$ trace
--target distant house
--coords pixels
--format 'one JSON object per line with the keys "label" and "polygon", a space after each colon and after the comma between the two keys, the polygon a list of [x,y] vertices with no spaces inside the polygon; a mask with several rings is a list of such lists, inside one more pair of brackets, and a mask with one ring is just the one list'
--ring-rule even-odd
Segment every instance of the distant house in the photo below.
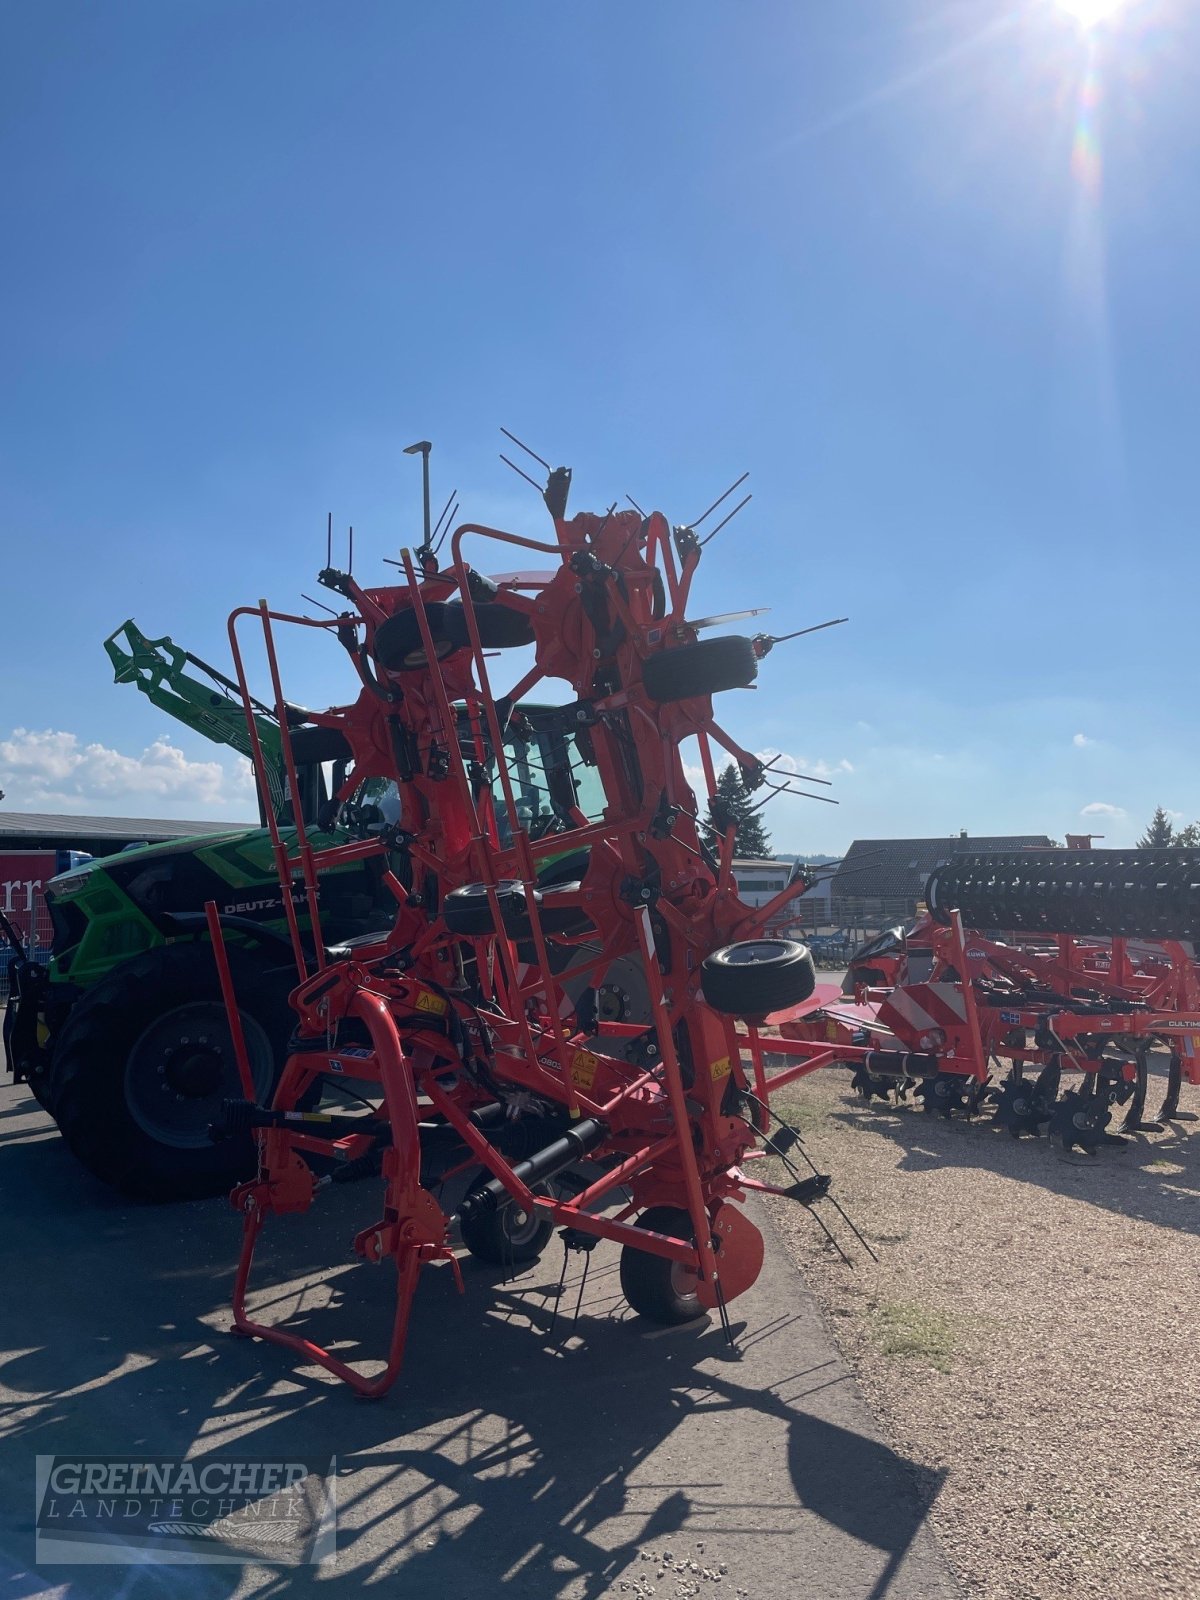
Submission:
{"label": "distant house", "polygon": [[746,904],[756,908],[766,904],[789,884],[795,869],[795,864],[790,860],[760,860],[744,858],[735,858],[731,866],[739,897]]}
{"label": "distant house", "polygon": [[934,868],[962,851],[1003,851],[1052,848],[1054,842],[1046,835],[1006,836],[968,836],[965,831],[956,836],[927,839],[855,839],[830,884],[832,922],[860,928],[880,928],[911,919],[924,895],[926,881]]}

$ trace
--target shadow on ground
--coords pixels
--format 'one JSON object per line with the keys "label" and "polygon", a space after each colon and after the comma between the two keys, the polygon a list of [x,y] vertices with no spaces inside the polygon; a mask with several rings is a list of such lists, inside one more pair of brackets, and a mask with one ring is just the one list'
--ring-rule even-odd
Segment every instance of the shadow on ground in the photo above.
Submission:
{"label": "shadow on ground", "polygon": [[[0,1492],[10,1523],[0,1550],[0,1578],[13,1600],[54,1587],[65,1596],[274,1594],[315,1588],[335,1575],[314,1569],[59,1567],[33,1573],[34,1457],[38,1454],[220,1454],[269,1459],[338,1458],[340,1577],[367,1583],[400,1574],[408,1594],[598,1597],[628,1568],[652,1581],[666,1553],[706,1548],[700,1562],[725,1560],[724,1592],[772,1600],[805,1571],[826,1600],[953,1594],[920,1528],[939,1485],[880,1443],[808,1297],[781,1261],[736,1306],[744,1354],[732,1359],[715,1324],[655,1331],[629,1314],[618,1288],[615,1255],[595,1252],[578,1322],[573,1322],[580,1258],[570,1258],[562,1311],[551,1328],[561,1259],[556,1242],[543,1262],[516,1281],[467,1261],[467,1298],[460,1301],[445,1268],[423,1274],[402,1381],[386,1401],[368,1404],[277,1348],[230,1338],[225,1314],[237,1244],[238,1221],[221,1201],[158,1209],[127,1204],[94,1183],[34,1116],[3,1152],[8,1290],[3,1339]],[[338,1345],[347,1360],[383,1351],[391,1305],[391,1269],[346,1265],[349,1239],[376,1201],[373,1184],[334,1194],[332,1206],[273,1227],[256,1309],[269,1318],[287,1309],[294,1330]],[[337,1263],[332,1277],[315,1276],[319,1262]]]}

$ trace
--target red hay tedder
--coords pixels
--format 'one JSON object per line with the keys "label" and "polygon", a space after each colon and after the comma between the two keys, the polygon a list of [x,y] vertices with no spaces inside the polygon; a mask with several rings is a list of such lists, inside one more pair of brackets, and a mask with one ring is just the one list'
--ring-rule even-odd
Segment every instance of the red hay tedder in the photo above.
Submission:
{"label": "red hay tedder", "polygon": [[[321,581],[344,598],[344,611],[327,621],[247,607],[231,614],[229,632],[260,782],[266,784],[241,639],[249,622],[261,631],[297,820],[302,815],[275,639],[282,626],[334,635],[361,683],[354,703],[313,716],[339,761],[341,821],[356,824],[351,799],[369,779],[399,791],[399,820],[360,819],[362,837],[320,852],[301,828],[291,851],[271,823],[297,973],[292,1048],[270,1106],[255,1104],[219,914],[208,915],[246,1099],[227,1103],[216,1134],[254,1130],[259,1172],[231,1195],[245,1230],[234,1296],[235,1331],[277,1342],[371,1397],[384,1393],[398,1374],[420,1268],[441,1261],[459,1278],[451,1226],[475,1255],[494,1262],[534,1260],[557,1227],[566,1245],[586,1250],[602,1237],[621,1245],[620,1284],[636,1312],[668,1324],[714,1309],[730,1334],[726,1306],[758,1277],[764,1241],[738,1203],[754,1188],[813,1202],[828,1190],[820,1175],[781,1189],[747,1178],[741,1166],[768,1138],[769,1094],[810,1069],[807,1059],[768,1078],[758,1025],[785,1022],[815,1003],[813,963],[802,944],[760,936],[803,881],[754,911],[739,900],[733,880],[734,826],[707,838],[683,764],[684,742],[695,741],[712,800],[715,744],[736,760],[749,788],[785,786],[713,720],[713,695],[752,684],[774,637],[700,636],[687,612],[702,541],[657,513],[565,514],[570,472],[554,470],[543,493],[555,533],[546,543],[470,523],[455,529],[444,569],[428,540],[402,560],[403,584],[369,589],[330,566]],[[284,1327],[253,1320],[245,1303],[256,1244],[268,1216],[307,1211],[330,1184],[381,1176],[382,1213],[353,1240],[361,1259],[393,1262],[398,1276],[393,1331],[382,1370],[368,1375]],[[327,950],[320,939],[319,869],[373,855],[397,904],[391,932]],[[463,558],[464,540],[534,555],[542,569],[487,579]],[[310,1110],[321,1085],[349,1077],[372,1086],[360,1113]],[[535,735],[561,752],[530,797],[519,753]],[[500,695],[491,683],[495,656],[524,646],[533,664]],[[544,678],[566,679],[574,698],[553,710],[527,704]],[[451,1216],[440,1205],[441,1182],[459,1171],[476,1174]],[[604,802],[591,817],[580,807],[579,771],[598,779]],[[437,1169],[428,1147],[434,1134],[453,1152]],[[622,995],[640,983],[640,1005],[625,1006]],[[296,906],[306,906],[313,935],[303,934]]]}
{"label": "red hay tedder", "polygon": [[[928,910],[909,931],[865,946],[846,976],[850,997],[785,1024],[781,1051],[797,1051],[810,1067],[854,1061],[853,1085],[867,1101],[918,1098],[930,1114],[976,1113],[988,1104],[1013,1137],[1043,1131],[1088,1154],[1128,1141],[1107,1131],[1115,1106],[1125,1106],[1124,1132],[1159,1131],[1165,1122],[1194,1119],[1178,1107],[1183,1082],[1200,1083],[1200,978],[1191,941],[1200,930],[1200,852],[1181,850],[1070,850],[959,854],[932,874],[926,890]],[[1169,1051],[1164,1104],[1155,1121],[1144,1120],[1150,1055],[1155,1045]],[[1020,944],[986,936],[979,928],[1003,929]],[[1079,1072],[1074,1087],[1061,1091],[1064,1068]],[[1001,1084],[993,1085],[993,1066],[1006,1073]]]}

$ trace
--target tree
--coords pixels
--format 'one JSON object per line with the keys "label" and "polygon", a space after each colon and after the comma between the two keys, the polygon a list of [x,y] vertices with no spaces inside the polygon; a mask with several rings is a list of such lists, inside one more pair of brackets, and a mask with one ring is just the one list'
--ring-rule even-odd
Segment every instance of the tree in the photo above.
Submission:
{"label": "tree", "polygon": [[1174,841],[1174,825],[1162,807],[1158,806],[1146,832],[1137,842],[1138,848],[1160,848],[1172,845]]}
{"label": "tree", "polygon": [[1200,822],[1193,822],[1177,829],[1160,805],[1156,810],[1147,831],[1137,842],[1138,848],[1195,848],[1200,847]]}
{"label": "tree", "polygon": [[730,823],[736,824],[735,855],[740,858],[762,860],[771,859],[770,840],[764,829],[759,814],[752,814],[753,802],[737,768],[730,762],[718,776],[715,797],[709,803],[707,821],[722,836]]}

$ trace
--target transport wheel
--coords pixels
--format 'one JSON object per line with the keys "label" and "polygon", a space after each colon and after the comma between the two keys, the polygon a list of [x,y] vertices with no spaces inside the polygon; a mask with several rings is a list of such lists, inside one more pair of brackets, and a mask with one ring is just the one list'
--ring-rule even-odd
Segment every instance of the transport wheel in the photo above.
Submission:
{"label": "transport wheel", "polygon": [[[206,942],[173,945],[132,959],[100,983],[72,1011],[55,1044],[51,1073],[54,1116],[73,1154],[96,1176],[133,1197],[157,1200],[191,1199],[223,1192],[255,1170],[255,1150],[250,1136],[213,1143],[207,1134],[225,1099],[243,1097],[212,949]],[[262,961],[233,948],[229,953],[250,1066],[260,1104],[268,1101],[286,1056],[293,1020],[286,998],[296,979],[292,968],[270,971]]]}
{"label": "transport wheel", "polygon": [[[620,1280],[623,1293],[633,1310],[650,1321],[666,1325],[677,1325],[694,1320],[704,1313],[697,1294],[698,1278],[695,1269],[625,1244],[620,1257]],[[660,1206],[645,1211],[635,1224],[639,1228],[688,1241],[695,1237],[689,1213],[679,1208]]]}
{"label": "transport wheel", "polygon": [[[415,612],[406,608],[388,618],[376,628],[373,646],[374,657],[378,664],[387,671],[400,672],[420,669],[429,666],[428,656]],[[455,629],[451,606],[441,602],[431,602],[426,605],[426,616],[437,660],[442,659],[464,646],[464,641]],[[461,610],[459,606],[459,627],[462,627]]]}
{"label": "transport wheel", "polygon": [[[509,606],[494,602],[476,605],[474,612],[482,646],[487,649],[501,649],[530,645],[536,641],[528,615]],[[470,638],[465,611],[461,603],[455,602],[445,606],[447,627],[450,635],[462,647],[470,646]]]}
{"label": "transport wheel", "polygon": [[[474,1258],[492,1265],[504,1266],[530,1263],[539,1259],[554,1231],[554,1223],[537,1212],[526,1212],[515,1201],[496,1211],[463,1217],[460,1222],[460,1232],[464,1244]],[[491,1174],[484,1171],[472,1186],[473,1191],[490,1180]],[[535,1188],[534,1192],[546,1196],[551,1193],[544,1184]]]}
{"label": "transport wheel", "polygon": [[757,939],[734,944],[713,952],[702,963],[703,998],[711,1008],[723,1014],[738,1016],[762,1016],[808,999],[815,989],[816,977],[811,954],[806,946],[795,941],[779,939]]}
{"label": "transport wheel", "polygon": [[[442,911],[448,930],[465,937],[490,935],[496,932],[486,884],[469,884],[448,892],[443,902]],[[529,919],[525,888],[519,881],[503,881],[496,885],[496,895],[504,931],[514,937],[529,934]]]}
{"label": "transport wheel", "polygon": [[643,665],[643,684],[650,699],[659,703],[670,703],[734,688],[748,687],[757,678],[757,660],[751,640],[743,636],[721,636],[663,651],[648,658]]}

